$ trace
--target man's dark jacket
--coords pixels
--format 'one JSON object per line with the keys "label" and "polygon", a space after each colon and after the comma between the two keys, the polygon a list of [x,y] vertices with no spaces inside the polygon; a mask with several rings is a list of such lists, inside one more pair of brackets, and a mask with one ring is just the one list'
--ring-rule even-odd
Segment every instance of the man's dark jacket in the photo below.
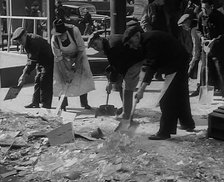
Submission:
{"label": "man's dark jacket", "polygon": [[27,34],[27,38],[26,42],[25,49],[27,53],[28,59],[27,69],[26,73],[28,74],[35,69],[36,65],[39,67],[41,67],[41,71],[44,72],[48,71],[52,72],[53,68],[54,60],[54,58],[50,44],[44,39],[40,36],[31,34]]}
{"label": "man's dark jacket", "polygon": [[186,50],[179,41],[170,35],[164,32],[160,31],[153,31],[149,32],[143,33],[141,35],[141,44],[143,51],[144,58],[147,60],[148,70],[144,79],[144,82],[150,83],[152,78],[153,78],[154,73],[158,71],[163,74],[167,75],[175,72],[182,71],[186,71],[188,67],[189,61],[189,55]]}
{"label": "man's dark jacket", "polygon": [[220,12],[218,10],[214,9],[210,15],[208,17],[203,15],[202,12],[199,14],[198,25],[198,32],[200,37],[202,36],[208,38],[206,39],[211,39],[216,38],[220,35],[224,34],[224,15]]}
{"label": "man's dark jacket", "polygon": [[111,72],[109,80],[112,82],[116,82],[118,77],[117,78],[118,74],[125,76],[126,73],[130,67],[139,62],[143,61],[143,55],[140,49],[138,50],[134,50],[127,47],[123,45],[122,40],[123,35],[118,34],[116,35],[112,35],[107,38],[109,39],[104,39],[103,42],[104,54],[107,56],[110,67],[108,70]]}

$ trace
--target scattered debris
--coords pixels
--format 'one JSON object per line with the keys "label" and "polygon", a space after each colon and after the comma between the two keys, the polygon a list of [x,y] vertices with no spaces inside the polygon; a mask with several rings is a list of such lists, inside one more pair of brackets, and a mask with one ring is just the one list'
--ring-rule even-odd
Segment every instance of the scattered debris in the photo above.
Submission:
{"label": "scattered debris", "polygon": [[80,178],[81,176],[81,172],[77,171],[73,171],[67,175],[64,176],[64,178],[71,180],[75,180]]}
{"label": "scattered debris", "polygon": [[15,170],[1,174],[1,177],[4,178],[14,175],[18,174],[17,173],[17,171]]}
{"label": "scattered debris", "polygon": [[98,139],[105,139],[104,136],[104,135],[101,130],[100,128],[97,128],[95,131],[91,132],[91,137]]}
{"label": "scattered debris", "polygon": [[[144,121],[138,118],[141,124],[136,133],[133,137],[125,133],[114,133],[113,128],[117,125],[117,121],[111,117],[101,117],[97,118],[91,117],[86,117],[85,123],[81,118],[64,121],[62,117],[55,117],[44,115],[44,119],[40,117],[33,117],[26,114],[2,113],[0,123],[0,143],[8,138],[8,145],[1,145],[0,152],[0,157],[3,158],[5,153],[16,138],[16,140],[10,150],[5,161],[1,161],[1,165],[7,168],[0,176],[0,182],[6,174],[12,177],[20,177],[24,182],[39,181],[78,181],[82,182],[87,181],[121,181],[136,182],[140,181],[171,182],[184,182],[215,181],[220,182],[224,180],[224,175],[223,142],[216,140],[206,138],[206,129],[201,129],[193,134],[185,132],[170,139],[165,141],[150,141],[144,134],[138,135],[139,130],[144,131],[146,135],[158,128],[158,116],[156,111],[154,117],[149,117],[145,109]],[[137,114],[144,111],[136,110]],[[18,136],[17,135],[19,131],[23,131]],[[22,143],[26,145],[18,147]],[[98,140],[102,138],[106,140]],[[67,116],[72,117],[75,115]]]}
{"label": "scattered debris", "polygon": [[69,143],[74,141],[74,131],[72,123],[71,122],[66,124],[65,124],[58,128],[54,130],[49,132],[48,134],[47,132],[47,136],[49,140],[51,146],[60,145],[60,144]]}

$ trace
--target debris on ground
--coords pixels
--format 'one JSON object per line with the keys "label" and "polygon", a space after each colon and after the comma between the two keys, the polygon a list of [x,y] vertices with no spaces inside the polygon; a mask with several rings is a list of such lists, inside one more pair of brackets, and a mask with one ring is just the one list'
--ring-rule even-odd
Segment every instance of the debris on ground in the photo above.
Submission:
{"label": "debris on ground", "polygon": [[185,132],[164,141],[151,141],[146,138],[150,129],[158,128],[158,121],[161,114],[157,111],[146,114],[146,110],[137,110],[135,120],[141,124],[137,129],[135,135],[131,137],[125,133],[113,132],[118,123],[114,117],[86,117],[79,116],[66,122],[61,117],[47,116],[41,117],[37,115],[0,112],[0,153],[1,159],[6,158],[0,161],[0,181],[3,179],[8,181],[23,182],[43,181],[56,182],[74,181],[85,182],[113,182],[117,181],[126,182],[186,182],[190,181],[197,182],[219,182],[224,181],[224,161],[223,154],[224,152],[223,141],[216,140],[206,137],[206,129],[202,129],[192,133]]}

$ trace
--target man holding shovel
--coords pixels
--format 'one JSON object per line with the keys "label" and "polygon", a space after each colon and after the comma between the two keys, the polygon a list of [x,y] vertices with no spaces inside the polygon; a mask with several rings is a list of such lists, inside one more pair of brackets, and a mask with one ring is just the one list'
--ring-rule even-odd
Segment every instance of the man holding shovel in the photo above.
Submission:
{"label": "man holding shovel", "polygon": [[24,69],[22,74],[19,79],[18,84],[18,86],[22,86],[24,83],[27,76],[36,68],[37,73],[35,77],[34,92],[33,96],[32,103],[24,107],[29,108],[38,108],[40,103],[42,104],[41,107],[46,108],[51,108],[52,101],[53,87],[53,71],[54,57],[51,48],[50,44],[44,39],[40,36],[31,34],[28,34],[24,28],[20,27],[15,30],[11,39],[17,41],[17,43],[22,45],[25,49],[27,53],[27,63]]}
{"label": "man holding shovel", "polygon": [[[88,43],[88,47],[91,47],[100,52],[102,52],[108,57],[109,66],[106,71],[108,72],[108,84],[106,88],[107,92],[110,93],[112,89],[112,85],[116,85],[120,93],[121,99],[123,102],[123,112],[117,118],[124,119],[129,119],[132,107],[133,97],[133,93],[138,83],[139,79],[139,75],[143,61],[142,53],[138,50],[132,50],[122,44],[122,35],[112,35],[107,38],[100,37],[99,33],[94,33],[89,39]],[[141,31],[141,27],[137,26],[136,27]]]}
{"label": "man holding shovel", "polygon": [[[224,79],[223,75],[224,71],[224,66],[223,62],[224,58],[223,52],[224,48],[224,44],[222,36],[224,36],[224,15],[220,12],[214,8],[214,1],[212,0],[201,0],[201,7],[202,11],[199,15],[198,22],[198,27],[197,31],[202,43],[202,64],[200,76],[200,85],[194,93],[193,96],[195,96],[199,95],[200,87],[206,85],[206,66],[208,70],[208,85],[212,85],[216,87],[214,88],[221,89],[222,95],[224,98],[224,86],[223,88],[224,83],[223,79]],[[205,52],[205,48],[211,49]],[[208,60],[206,65],[206,59]]]}
{"label": "man holding shovel", "polygon": [[166,85],[166,89],[163,95],[160,99],[159,102],[162,114],[160,121],[160,128],[157,134],[150,136],[149,139],[154,140],[162,140],[170,138],[172,134],[176,134],[177,123],[179,118],[182,129],[189,130],[187,131],[195,129],[195,124],[191,114],[190,101],[189,103],[188,75],[188,71],[189,55],[182,45],[174,38],[168,34],[164,32],[158,31],[154,31],[142,33],[134,27],[129,27],[125,32],[123,38],[123,44],[130,47],[132,49],[142,49],[144,59],[146,59],[148,64],[147,70],[144,79],[135,96],[137,100],[143,99],[143,94],[146,86],[150,84],[153,77],[156,72],[160,71],[167,76],[164,84]]}

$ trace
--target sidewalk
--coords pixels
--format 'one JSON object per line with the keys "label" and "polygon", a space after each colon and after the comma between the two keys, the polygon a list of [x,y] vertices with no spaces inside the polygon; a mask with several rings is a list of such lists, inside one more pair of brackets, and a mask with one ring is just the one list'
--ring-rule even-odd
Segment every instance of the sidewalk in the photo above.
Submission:
{"label": "sidewalk", "polygon": [[[20,113],[29,111],[29,109],[25,109],[24,106],[30,103],[32,98],[33,90],[33,85],[25,85],[20,92],[16,99],[8,100],[3,100],[9,88],[0,88],[0,109],[3,111],[11,111]],[[148,86],[145,93],[144,92],[144,97],[136,107],[136,111],[144,116],[153,117],[153,112],[160,112],[160,107],[154,107],[157,100],[161,89],[164,83],[160,81],[153,81],[150,86]],[[207,115],[217,108],[223,105],[223,101],[221,100],[221,96],[214,96],[214,102],[210,105],[200,105],[198,102],[198,97],[190,98],[192,113],[196,123],[196,125],[201,126],[207,126]],[[106,95],[105,88],[107,83],[106,78],[102,76],[97,76],[99,77],[94,77],[96,89],[88,94],[89,105],[94,109],[90,111],[93,115],[95,113],[95,109],[102,105],[106,104]],[[70,98],[72,97],[68,98],[69,103],[68,108],[68,113],[70,109],[71,110],[79,115],[85,114],[86,110],[82,109],[80,105],[79,97]],[[121,107],[121,101],[118,92],[111,92],[109,99],[109,104],[113,105],[118,108]],[[195,89],[195,84],[193,81],[189,83],[190,93]],[[56,109],[58,98],[54,97],[52,107]]]}

